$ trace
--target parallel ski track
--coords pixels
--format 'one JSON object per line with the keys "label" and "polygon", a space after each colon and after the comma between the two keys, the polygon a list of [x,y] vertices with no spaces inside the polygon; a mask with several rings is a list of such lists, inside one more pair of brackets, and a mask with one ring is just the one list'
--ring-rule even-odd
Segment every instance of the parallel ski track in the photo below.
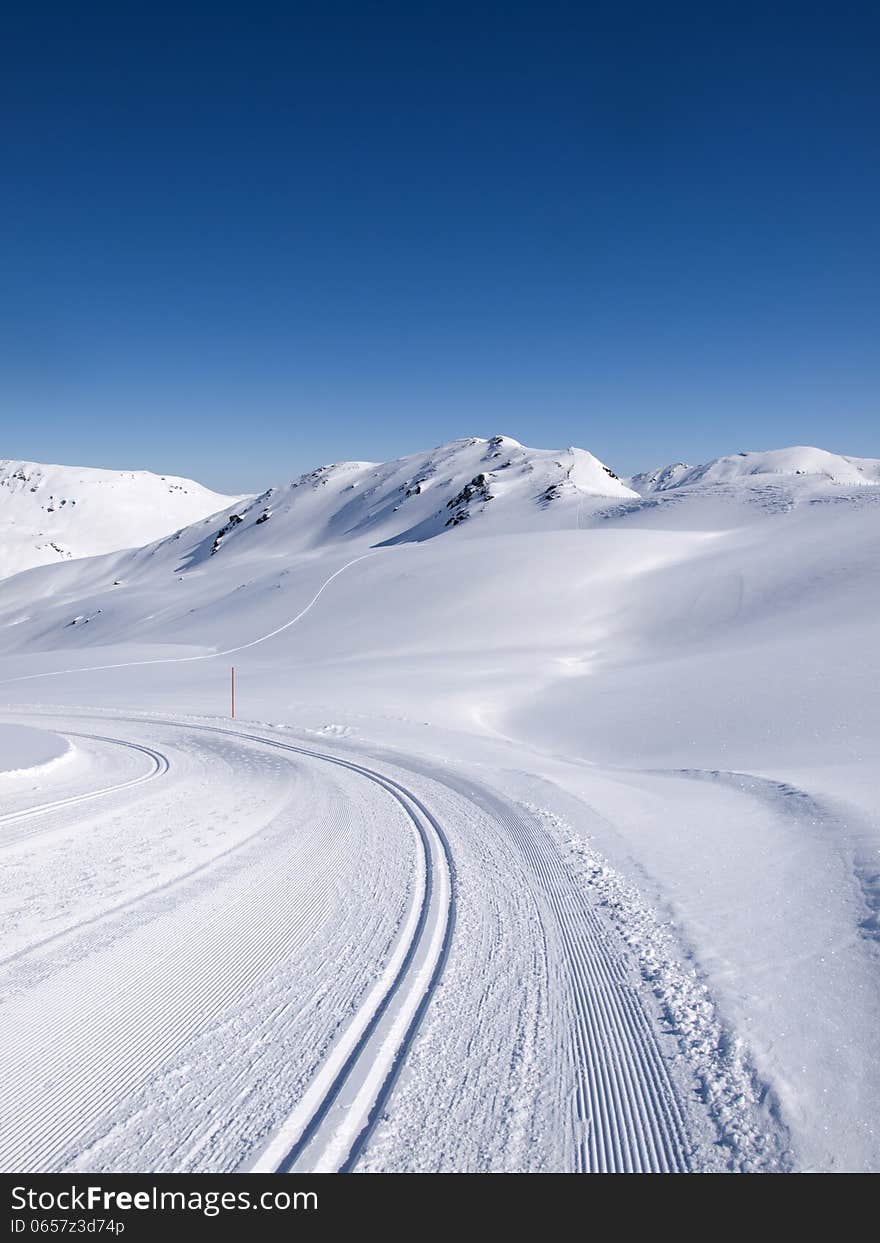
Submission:
{"label": "parallel ski track", "polygon": [[[383,774],[347,759],[240,730],[202,725],[193,727],[239,737],[340,766],[360,774],[381,787],[398,802],[413,825],[421,845],[424,882],[413,932],[394,976],[378,995],[373,990],[294,1111],[249,1168],[251,1172],[285,1172],[300,1168],[347,1171],[353,1168],[392,1092],[394,1084],[442,974],[448,956],[454,925],[454,866],[447,836],[434,815],[411,790]],[[354,1100],[342,1104],[341,1098],[354,1092]],[[330,1114],[338,1104],[338,1119]]]}
{"label": "parallel ski track", "polygon": [[[350,1169],[356,1162],[388,1100],[405,1057],[425,1013],[446,962],[454,924],[454,869],[446,836],[436,818],[412,792],[390,778],[363,765],[331,755],[240,730],[208,725],[134,718],[136,723],[219,733],[331,763],[358,773],[380,787],[400,804],[411,823],[420,849],[421,882],[401,939],[384,972],[313,1079],[305,1095],[249,1168],[266,1172],[287,1172],[307,1157],[306,1169]],[[167,997],[148,1021],[157,1028],[151,1055],[136,1066],[113,1067],[114,1072],[97,1078],[99,1095],[109,1106],[155,1065],[170,1046],[162,1015],[186,983],[173,975],[164,979]],[[76,1133],[77,1118],[68,1116],[28,1157],[43,1168],[53,1168]],[[130,982],[122,981],[104,998],[111,1046],[124,1048],[126,1020],[125,994]],[[32,1067],[24,1060],[14,1083],[5,1085],[10,1097],[24,1107],[34,1086]],[[281,930],[285,941],[293,942],[309,919],[320,915],[320,893],[296,913],[292,927]],[[213,991],[177,1036],[184,1040],[192,1024],[202,1025],[225,1000]],[[247,891],[230,906],[231,925],[248,915],[255,895]],[[7,1118],[13,1130],[0,1145],[0,1159],[12,1160],[16,1141],[13,1118]],[[158,977],[149,982],[155,997],[164,984]],[[172,964],[155,963],[151,975]],[[185,920],[180,939],[185,940],[189,930]],[[90,1062],[89,1075],[97,1075],[98,1067]],[[70,1083],[60,1097],[70,1097]],[[61,801],[63,807],[82,800]]]}
{"label": "parallel ski track", "polygon": [[[89,733],[73,733],[65,730],[65,737],[79,737],[111,744],[139,752],[147,756],[152,762],[152,767],[149,771],[134,778],[99,789],[38,805],[0,816],[0,849],[11,846],[56,828],[56,824],[39,825],[35,830],[29,827],[32,821],[50,813],[82,804],[143,784],[167,773],[170,766],[169,758],[161,752],[149,747],[126,740]],[[9,833],[4,830],[7,825],[14,826]],[[22,829],[16,826],[29,826]]]}

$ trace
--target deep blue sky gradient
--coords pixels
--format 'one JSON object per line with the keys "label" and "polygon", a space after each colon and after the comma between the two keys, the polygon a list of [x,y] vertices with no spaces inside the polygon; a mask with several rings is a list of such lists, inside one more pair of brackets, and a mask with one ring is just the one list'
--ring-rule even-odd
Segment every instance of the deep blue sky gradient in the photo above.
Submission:
{"label": "deep blue sky gradient", "polygon": [[0,48],[2,123],[0,266],[0,455],[191,474],[222,490],[258,489],[326,460],[391,456],[464,435],[505,432],[531,444],[588,447],[621,472],[749,448],[813,442],[838,451],[880,457],[880,161],[880,10],[873,4],[503,4],[325,3],[23,6],[5,17]]}

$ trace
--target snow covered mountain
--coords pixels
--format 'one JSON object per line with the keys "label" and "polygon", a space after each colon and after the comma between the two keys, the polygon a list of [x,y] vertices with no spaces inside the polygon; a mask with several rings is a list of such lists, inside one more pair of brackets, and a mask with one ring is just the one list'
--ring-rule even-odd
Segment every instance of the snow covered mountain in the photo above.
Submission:
{"label": "snow covered mountain", "polygon": [[[714,528],[869,488],[872,494],[880,481],[880,461],[836,455],[811,447],[729,455],[698,466],[675,464],[623,479],[583,449],[549,450],[527,448],[509,436],[489,439],[469,438],[384,463],[349,461],[322,466],[289,484],[272,487],[257,497],[232,498],[212,492],[193,481],[143,472],[120,472],[8,462],[0,463],[0,578],[35,566],[133,549],[130,571],[117,567],[127,581],[147,565],[184,573],[217,557],[226,566],[277,560],[340,544],[371,548],[423,542],[455,531],[468,537],[584,529],[597,523],[626,521],[653,526],[677,526],[699,503],[702,523]],[[162,552],[148,546],[170,537]]]}
{"label": "snow covered mountain", "polygon": [[0,579],[35,566],[95,555],[142,545],[228,505],[233,498],[213,492],[192,480],[142,471],[133,472],[0,460]]}
{"label": "snow covered mountain", "polygon": [[611,501],[638,499],[609,468],[587,451],[575,447],[560,451],[527,448],[511,437],[497,436],[490,439],[468,438],[382,464],[354,461],[325,465],[283,487],[273,487],[233,513],[208,550],[210,555],[242,541],[257,528],[272,519],[287,549],[302,549],[345,540],[364,540],[377,547],[428,540],[468,522],[479,535],[577,527],[579,514],[604,507]]}
{"label": "snow covered mountain", "polygon": [[[450,948],[391,1097],[371,1112],[380,1121],[358,1168],[449,1169],[880,1169],[879,788],[880,570],[880,463],[800,448],[733,456],[700,466],[677,465],[622,481],[584,450],[534,450],[498,437],[464,440],[387,463],[341,462],[222,508],[141,547],[34,568],[0,581],[0,677],[5,717],[70,736],[72,758],[40,769],[47,806],[30,807],[35,778],[7,773],[2,827],[15,858],[0,893],[10,937],[22,1048],[34,1043],[33,1015],[63,1015],[36,1054],[40,1108],[20,1089],[8,1129],[6,1168],[226,1169],[290,1150],[301,1100],[323,1109],[324,1051],[344,1062],[353,997],[363,997],[405,921],[400,905],[430,862],[432,887],[418,953]],[[444,868],[442,844],[413,833],[410,811],[423,806],[443,832],[456,879]],[[127,979],[127,1010],[105,1007],[106,978]],[[12,1080],[30,1060],[11,1045],[0,1079]],[[681,1122],[667,1126],[651,1102],[679,1100]],[[416,800],[388,803],[388,777]],[[454,916],[443,933],[442,894],[454,894]],[[236,666],[236,718],[229,722],[230,665]]]}
{"label": "snow covered mountain", "polygon": [[[385,463],[350,461],[320,467],[293,482],[235,502],[142,547],[30,571],[0,587],[0,625],[5,621],[6,650],[24,645],[78,647],[136,639],[182,644],[229,641],[283,624],[291,613],[287,597],[292,584],[320,579],[324,571],[391,548],[448,547],[450,583],[457,581],[466,548],[475,544],[480,562],[516,551],[528,577],[536,577],[535,549],[553,565],[554,537],[596,529],[681,533],[691,542],[695,531],[721,533],[756,524],[762,533],[786,536],[783,528],[766,528],[763,520],[844,500],[849,509],[880,500],[880,462],[837,457],[819,450],[784,450],[722,458],[697,468],[678,465],[622,481],[589,452],[575,448],[559,451],[527,448],[508,436],[487,439],[469,438]],[[168,486],[170,496],[180,496],[181,482],[146,477],[151,488]],[[568,583],[545,586],[558,600],[566,597]],[[638,556],[623,574],[636,573],[646,543],[640,538]],[[544,640],[559,623],[552,617],[540,623]],[[511,594],[507,582],[495,586],[499,604]],[[198,494],[211,510],[219,497],[200,489]],[[132,534],[141,517],[129,510]],[[566,574],[575,573],[567,553]]]}
{"label": "snow covered mountain", "polygon": [[[51,642],[60,629],[64,646],[111,641],[116,634],[161,633],[177,643],[204,631],[205,611],[239,616],[244,626],[251,611],[270,616],[285,608],[283,589],[309,559],[322,558],[319,566],[384,548],[496,536],[575,530],[611,507],[638,503],[640,498],[590,453],[574,448],[561,451],[526,448],[510,437],[465,439],[383,464],[353,461],[323,466],[290,483],[235,503],[144,547],[18,576],[1,599],[22,601],[7,620],[12,626],[7,637],[15,642],[36,636],[25,620],[37,621],[37,642]],[[172,596],[158,613],[154,602],[173,584]],[[38,619],[32,613],[39,600]]]}

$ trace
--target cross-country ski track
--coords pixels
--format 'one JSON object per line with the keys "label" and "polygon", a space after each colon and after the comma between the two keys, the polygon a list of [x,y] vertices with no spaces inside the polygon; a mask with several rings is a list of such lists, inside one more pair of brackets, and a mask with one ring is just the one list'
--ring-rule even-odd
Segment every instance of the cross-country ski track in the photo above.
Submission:
{"label": "cross-country ski track", "polygon": [[[620,950],[568,873],[557,843],[522,807],[442,773],[401,773],[243,728],[113,716],[113,734],[126,729],[166,776],[163,798],[186,805],[174,774],[218,747],[248,799],[251,773],[263,781],[269,756],[288,785],[258,827],[195,865],[184,856],[152,885],[115,886],[98,901],[69,901],[62,930],[33,938],[5,960],[1,1163],[4,1169],[226,1169],[320,1171],[368,1168],[373,1137],[382,1152],[417,1125],[428,1135],[442,1135],[467,1113],[470,1131],[459,1150],[438,1155],[437,1168],[476,1168],[470,1149],[487,1153],[493,1168],[547,1168],[591,1171],[688,1170],[695,1147],[681,1088]],[[97,813],[85,794],[17,813],[33,832],[65,807],[68,832],[51,836],[48,848],[74,850],[106,834],[139,805]],[[165,803],[145,797],[143,774],[136,784],[142,825],[161,823]],[[54,728],[85,738],[82,717],[60,722]],[[526,1102],[511,1116],[510,1091]]]}

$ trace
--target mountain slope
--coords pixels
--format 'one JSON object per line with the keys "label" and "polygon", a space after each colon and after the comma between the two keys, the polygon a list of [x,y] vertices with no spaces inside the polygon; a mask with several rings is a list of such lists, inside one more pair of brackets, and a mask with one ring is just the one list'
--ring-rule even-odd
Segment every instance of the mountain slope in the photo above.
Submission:
{"label": "mountain slope", "polygon": [[0,460],[0,579],[35,566],[96,555],[142,545],[228,505],[233,498],[213,492],[192,480],[142,471],[129,472]]}

